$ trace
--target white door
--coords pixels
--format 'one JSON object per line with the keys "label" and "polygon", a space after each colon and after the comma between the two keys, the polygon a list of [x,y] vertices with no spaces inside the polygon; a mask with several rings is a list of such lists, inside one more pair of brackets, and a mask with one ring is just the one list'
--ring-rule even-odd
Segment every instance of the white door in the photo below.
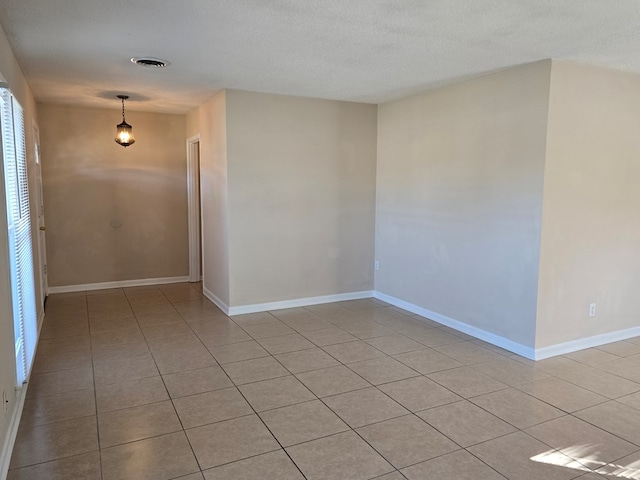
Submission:
{"label": "white door", "polygon": [[40,147],[39,130],[37,125],[33,124],[33,130],[35,153],[36,194],[37,212],[36,211],[37,218],[38,252],[40,269],[39,273],[40,293],[40,306],[44,306],[48,288],[47,273],[46,246],[46,234],[45,213],[42,183]]}

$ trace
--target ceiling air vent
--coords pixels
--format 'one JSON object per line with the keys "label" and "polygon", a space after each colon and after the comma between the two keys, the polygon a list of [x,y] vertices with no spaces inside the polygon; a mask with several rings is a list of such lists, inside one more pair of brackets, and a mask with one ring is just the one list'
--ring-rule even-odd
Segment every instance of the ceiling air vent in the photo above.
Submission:
{"label": "ceiling air vent", "polygon": [[158,58],[150,57],[131,57],[131,62],[137,65],[145,67],[156,68],[163,68],[169,66],[170,62]]}

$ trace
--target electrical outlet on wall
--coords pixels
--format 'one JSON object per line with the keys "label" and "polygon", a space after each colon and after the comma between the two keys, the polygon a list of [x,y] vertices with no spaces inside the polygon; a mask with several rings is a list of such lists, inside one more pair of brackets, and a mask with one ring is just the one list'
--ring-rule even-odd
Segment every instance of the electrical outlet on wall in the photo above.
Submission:
{"label": "electrical outlet on wall", "polygon": [[596,303],[591,303],[589,306],[589,317],[595,317],[596,315]]}
{"label": "electrical outlet on wall", "polygon": [[379,260],[375,260],[374,263],[374,268],[377,272],[380,268],[380,264]]}

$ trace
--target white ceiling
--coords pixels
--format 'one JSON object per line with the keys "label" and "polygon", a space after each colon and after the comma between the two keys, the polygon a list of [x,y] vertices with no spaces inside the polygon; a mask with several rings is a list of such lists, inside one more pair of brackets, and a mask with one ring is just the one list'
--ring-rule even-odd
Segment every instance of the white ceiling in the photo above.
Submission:
{"label": "white ceiling", "polygon": [[[557,58],[640,73],[640,0],[162,0],[0,0],[0,21],[38,101],[118,108],[117,93],[126,93],[133,97],[126,107],[135,110],[184,113],[197,106],[220,89],[227,88],[373,103],[378,103],[503,68],[547,58]],[[161,70],[138,67],[128,60],[134,56],[154,56],[172,61],[172,66]]]}

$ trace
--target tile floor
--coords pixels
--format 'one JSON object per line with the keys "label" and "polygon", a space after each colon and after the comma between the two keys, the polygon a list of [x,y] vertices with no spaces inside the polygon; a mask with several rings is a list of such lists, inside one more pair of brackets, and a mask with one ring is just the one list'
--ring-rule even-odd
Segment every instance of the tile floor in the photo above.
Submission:
{"label": "tile floor", "polygon": [[640,478],[640,337],[535,363],[371,298],[228,318],[202,296],[198,284],[176,284],[51,295],[8,479],[159,480],[227,480],[488,479],[565,479]]}

